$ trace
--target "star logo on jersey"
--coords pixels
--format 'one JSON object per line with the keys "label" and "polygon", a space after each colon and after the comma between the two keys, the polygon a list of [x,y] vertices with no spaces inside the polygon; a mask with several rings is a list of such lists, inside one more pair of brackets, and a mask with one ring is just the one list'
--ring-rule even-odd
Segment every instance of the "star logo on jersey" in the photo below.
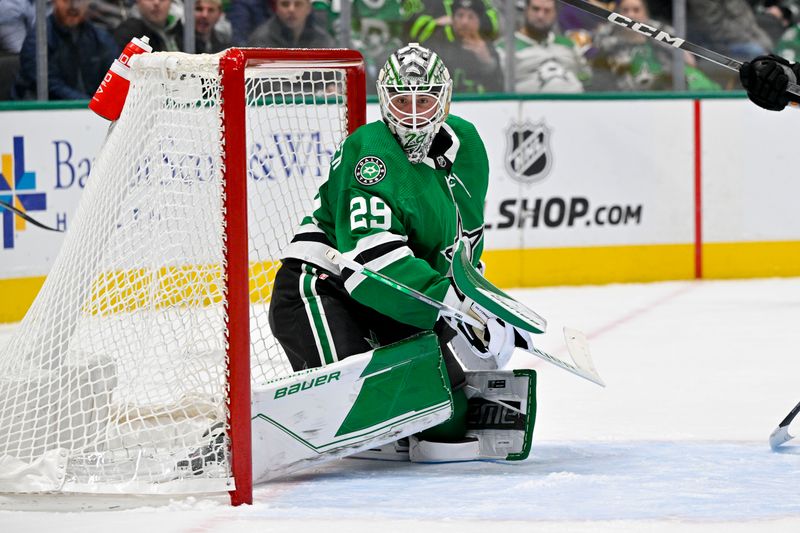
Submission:
{"label": "star logo on jersey", "polygon": [[373,185],[381,181],[386,176],[386,166],[380,158],[372,156],[367,156],[359,160],[354,171],[356,180],[360,183],[367,186]]}
{"label": "star logo on jersey", "polygon": [[635,89],[648,90],[655,80],[656,72],[655,73],[646,59],[637,61],[641,64],[634,64],[631,68],[633,72],[631,73],[632,79],[632,87]]}
{"label": "star logo on jersey", "polygon": [[546,178],[552,168],[553,156],[550,147],[550,130],[543,121],[532,123],[527,121],[523,123],[512,123],[507,132],[506,168],[512,178],[517,181],[528,184],[539,182]]}
{"label": "star logo on jersey", "polygon": [[468,238],[469,246],[468,250],[470,261],[472,260],[473,252],[477,247],[483,236],[483,226],[480,226],[472,230],[464,230],[461,214],[457,210],[457,230],[456,237],[453,244],[441,251],[448,261],[448,262],[452,263],[458,243],[464,237]]}

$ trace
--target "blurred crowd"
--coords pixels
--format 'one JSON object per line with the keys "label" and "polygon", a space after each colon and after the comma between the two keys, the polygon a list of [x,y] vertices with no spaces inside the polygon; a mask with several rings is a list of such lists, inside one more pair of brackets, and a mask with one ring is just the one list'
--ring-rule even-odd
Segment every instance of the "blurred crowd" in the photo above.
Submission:
{"label": "blurred crowd", "polygon": [[[513,21],[505,18],[504,0],[351,0],[351,44],[366,57],[370,91],[377,72],[391,51],[408,42],[418,42],[438,52],[451,72],[456,93],[504,92],[508,61],[514,62],[511,90],[518,93],[576,93],[588,91],[642,91],[684,89],[699,91],[738,89],[736,73],[658,44],[644,36],[592,16],[555,0],[516,0]],[[115,57],[132,37],[148,36],[155,51],[184,51],[184,6],[181,0],[49,0],[46,24],[50,100],[89,99]],[[342,42],[342,0],[196,0],[194,9],[195,53],[215,53],[232,46],[299,48],[335,47]],[[800,0],[686,0],[687,39],[697,44],[742,61],[760,55],[774,52],[796,62],[800,45]],[[0,100],[36,98],[35,0],[0,0]],[[672,1],[638,0],[590,1],[672,34]]]}

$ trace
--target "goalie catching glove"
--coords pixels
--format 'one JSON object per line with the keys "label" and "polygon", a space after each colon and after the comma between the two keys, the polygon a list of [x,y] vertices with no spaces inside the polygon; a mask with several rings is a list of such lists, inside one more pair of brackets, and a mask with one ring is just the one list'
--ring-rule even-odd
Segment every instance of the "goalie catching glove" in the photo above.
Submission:
{"label": "goalie catching glove", "polygon": [[458,295],[454,288],[449,287],[444,303],[477,320],[484,327],[480,328],[462,322],[449,316],[444,316],[445,321],[455,330],[457,335],[465,341],[474,355],[481,359],[493,359],[498,369],[503,368],[509,361],[515,347],[529,348],[532,344],[530,336],[527,332],[521,331],[490,313],[470,299]]}

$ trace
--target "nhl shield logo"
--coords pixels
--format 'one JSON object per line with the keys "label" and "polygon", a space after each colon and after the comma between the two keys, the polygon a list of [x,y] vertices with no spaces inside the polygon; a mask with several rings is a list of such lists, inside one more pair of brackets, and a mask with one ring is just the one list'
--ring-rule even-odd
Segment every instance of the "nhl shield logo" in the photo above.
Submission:
{"label": "nhl shield logo", "polygon": [[520,182],[528,184],[539,182],[549,174],[552,166],[553,156],[550,147],[550,130],[543,121],[535,123],[527,121],[523,123],[512,123],[507,132],[506,168],[512,178]]}

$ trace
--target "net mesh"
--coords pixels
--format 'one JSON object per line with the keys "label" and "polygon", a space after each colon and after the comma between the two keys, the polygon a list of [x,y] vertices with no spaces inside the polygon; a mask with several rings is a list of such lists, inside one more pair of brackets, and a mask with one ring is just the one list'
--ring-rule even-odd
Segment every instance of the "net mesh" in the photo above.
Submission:
{"label": "net mesh", "polygon": [[284,70],[273,67],[248,67],[246,79],[247,122],[248,168],[248,220],[251,291],[251,357],[254,362],[251,366],[254,384],[291,373],[291,367],[271,333],[267,319],[269,299],[280,250],[288,244],[301,218],[311,208],[316,190],[327,175],[327,168],[337,145],[347,135],[346,90],[344,71],[318,69],[313,71]]}
{"label": "net mesh", "polygon": [[[224,138],[221,120],[219,56],[152,54],[133,62],[130,90],[123,115],[111,131],[98,158],[61,251],[35,303],[0,354],[0,492],[60,491],[140,493],[230,490],[229,444],[226,429],[226,317],[224,277],[225,220],[223,214]],[[252,64],[245,69],[250,277],[251,367],[254,386],[292,371],[272,334],[266,317],[280,250],[289,242],[297,223],[310,206],[335,148],[347,132],[344,70],[275,65]]]}

